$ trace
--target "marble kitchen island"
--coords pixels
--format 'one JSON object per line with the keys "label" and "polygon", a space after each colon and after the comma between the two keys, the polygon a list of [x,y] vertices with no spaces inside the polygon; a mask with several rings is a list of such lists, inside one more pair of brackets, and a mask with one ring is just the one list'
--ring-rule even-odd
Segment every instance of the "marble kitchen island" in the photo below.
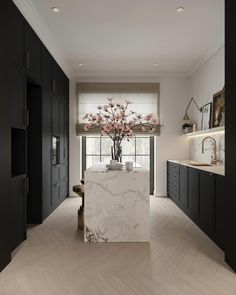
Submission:
{"label": "marble kitchen island", "polygon": [[84,222],[84,242],[149,242],[150,207],[149,198],[149,171],[143,168],[135,168],[131,171],[121,170],[117,171],[111,170],[107,170],[104,165],[95,165],[85,171],[85,187]]}

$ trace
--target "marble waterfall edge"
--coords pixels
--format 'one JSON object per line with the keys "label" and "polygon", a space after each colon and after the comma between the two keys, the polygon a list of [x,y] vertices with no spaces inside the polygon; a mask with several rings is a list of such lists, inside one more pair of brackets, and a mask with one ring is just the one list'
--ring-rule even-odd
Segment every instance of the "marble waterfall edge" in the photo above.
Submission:
{"label": "marble waterfall edge", "polygon": [[85,201],[84,216],[85,220],[84,233],[84,242],[149,242],[150,207],[149,198],[149,171],[141,168],[130,171],[120,170],[122,171],[97,171],[91,168],[85,171]]}

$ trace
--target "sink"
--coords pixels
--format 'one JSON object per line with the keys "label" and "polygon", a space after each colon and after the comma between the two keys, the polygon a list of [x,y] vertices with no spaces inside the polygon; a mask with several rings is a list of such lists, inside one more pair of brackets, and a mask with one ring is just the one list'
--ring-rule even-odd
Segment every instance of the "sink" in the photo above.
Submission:
{"label": "sink", "polygon": [[212,166],[212,164],[202,162],[194,161],[189,161],[189,165],[198,166]]}

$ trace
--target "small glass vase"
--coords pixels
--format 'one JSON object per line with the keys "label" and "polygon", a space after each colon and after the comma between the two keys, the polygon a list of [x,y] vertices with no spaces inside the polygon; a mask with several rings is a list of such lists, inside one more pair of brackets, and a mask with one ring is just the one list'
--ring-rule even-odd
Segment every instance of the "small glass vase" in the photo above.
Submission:
{"label": "small glass vase", "polygon": [[119,144],[119,146],[115,145],[113,146],[111,146],[111,152],[112,160],[116,160],[121,163],[122,161],[122,148]]}

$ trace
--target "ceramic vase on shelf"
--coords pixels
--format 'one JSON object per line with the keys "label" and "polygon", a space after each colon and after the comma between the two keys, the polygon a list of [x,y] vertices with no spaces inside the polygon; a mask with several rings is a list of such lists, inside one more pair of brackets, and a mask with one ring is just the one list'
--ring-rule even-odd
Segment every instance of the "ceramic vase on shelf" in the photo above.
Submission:
{"label": "ceramic vase on shelf", "polygon": [[112,160],[118,160],[116,161],[121,163],[122,161],[122,147],[119,145],[114,145],[112,146],[111,147],[111,152]]}

